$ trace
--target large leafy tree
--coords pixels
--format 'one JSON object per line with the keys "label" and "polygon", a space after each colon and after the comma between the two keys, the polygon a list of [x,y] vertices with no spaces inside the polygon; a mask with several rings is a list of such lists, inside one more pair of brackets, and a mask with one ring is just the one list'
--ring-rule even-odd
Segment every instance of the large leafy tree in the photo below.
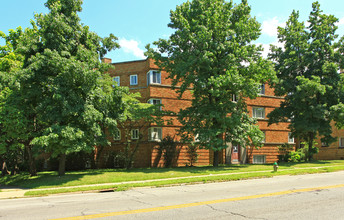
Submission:
{"label": "large leafy tree", "polygon": [[110,50],[117,48],[116,38],[112,34],[108,37],[102,38],[90,31],[88,27],[81,24],[77,13],[82,10],[82,0],[48,0],[45,5],[49,8],[49,13],[36,15],[36,22],[38,29],[38,35],[26,38],[21,46],[21,51],[25,56],[21,82],[21,94],[25,99],[24,105],[28,106],[33,114],[31,119],[40,123],[39,134],[30,144],[44,147],[45,151],[52,153],[52,157],[59,157],[59,175],[64,175],[66,154],[81,151],[92,151],[94,146],[98,144],[99,136],[102,136],[102,129],[101,125],[104,119],[101,109],[95,105],[98,90],[101,86],[102,74],[108,68],[107,64],[101,63],[100,59]]}
{"label": "large leafy tree", "polygon": [[[252,43],[260,34],[260,24],[250,15],[251,9],[246,0],[244,0],[239,4],[222,0],[193,0],[176,7],[176,11],[171,11],[169,27],[176,30],[167,41],[162,39],[154,43],[159,49],[154,50],[147,47],[149,55],[156,60],[160,68],[166,70],[173,81],[173,86],[178,86],[178,91],[181,95],[191,87],[193,96],[192,105],[180,111],[179,120],[183,126],[181,130],[184,140],[190,139],[191,136],[197,136],[203,146],[214,151],[213,165],[217,167],[219,160],[219,151],[227,147],[228,142],[243,145],[252,145],[259,146],[263,138],[263,134],[255,124],[256,122],[253,118],[249,117],[244,97],[253,99],[257,97],[258,88],[260,84],[268,81],[275,75],[271,63],[261,57],[261,48]],[[236,103],[232,101],[233,94],[240,98]]]}
{"label": "large leafy tree", "polygon": [[[34,138],[34,122],[29,120],[30,114],[22,104],[23,102],[23,98],[20,94],[20,88],[19,84],[21,76],[20,71],[23,66],[24,57],[18,50],[24,36],[30,36],[37,31],[37,30],[34,24],[32,29],[26,29],[24,32],[20,26],[15,30],[9,30],[7,37],[4,33],[0,32],[1,37],[5,40],[6,44],[0,47],[0,153],[2,156],[4,161],[11,170],[11,173],[14,174],[17,168],[18,160],[22,161],[26,161],[26,156],[28,160],[29,169],[31,176],[36,175],[36,171],[32,148],[28,143]],[[23,157],[24,147],[26,151],[25,158]]]}
{"label": "large leafy tree", "polygon": [[312,152],[313,142],[317,135],[320,135],[323,142],[331,143],[336,139],[331,136],[331,121],[339,117],[341,102],[343,98],[343,78],[339,71],[342,60],[343,43],[334,43],[338,36],[335,32],[337,28],[336,23],[339,20],[333,16],[323,13],[318,2],[312,4],[312,10],[309,17],[309,25],[306,27],[304,22],[299,22],[299,12],[293,11],[288,20],[285,28],[278,27],[278,34],[279,42],[284,44],[284,48],[272,46],[272,51],[269,56],[274,61],[278,79],[273,84],[276,94],[285,98],[280,107],[271,112],[268,116],[270,119],[270,123],[277,123],[283,121],[290,121],[290,128],[294,136],[308,143],[308,159],[311,160],[312,156]]}

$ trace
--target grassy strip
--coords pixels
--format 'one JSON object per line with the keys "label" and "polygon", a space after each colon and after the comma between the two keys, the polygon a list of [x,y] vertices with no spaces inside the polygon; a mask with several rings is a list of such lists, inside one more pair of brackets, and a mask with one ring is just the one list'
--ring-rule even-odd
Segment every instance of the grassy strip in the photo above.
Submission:
{"label": "grassy strip", "polygon": [[[59,177],[56,172],[48,171],[50,172],[40,172],[37,177],[30,177],[26,172],[15,176],[7,176],[0,178],[0,184],[3,185],[14,186],[31,189],[40,189],[58,187],[62,187],[110,183],[115,183],[131,181],[163,179],[175,177],[188,177],[215,174],[237,173],[259,171],[266,171],[268,172],[272,170],[272,165],[259,165],[246,164],[242,165],[234,165],[215,167],[210,166],[196,167],[163,168],[147,168],[127,170],[119,169],[113,169],[91,170],[72,172],[67,172],[65,176]],[[279,171],[288,169],[314,167],[325,166],[344,166],[344,160],[339,160],[337,161],[317,161],[309,163],[283,163],[279,164]]]}
{"label": "grassy strip", "polygon": [[344,170],[344,165],[340,165],[342,166],[328,167],[317,169],[310,169],[305,167],[304,169],[286,170],[280,170],[276,172],[269,171],[256,173],[254,172],[250,173],[238,174],[233,174],[217,176],[192,177],[183,179],[166,180],[151,182],[126,184],[106,186],[93,186],[89,187],[69,188],[67,189],[63,188],[51,190],[29,191],[25,193],[25,196],[43,196],[51,194],[65,193],[78,192],[93,191],[100,190],[109,190],[120,191],[127,190],[131,188],[140,187],[157,187],[170,186],[184,184],[189,184],[202,183],[215,182],[232,181],[249,179],[258,178],[269,178],[274,176],[285,175],[294,175],[309,174],[318,173],[333,172],[337,171]]}

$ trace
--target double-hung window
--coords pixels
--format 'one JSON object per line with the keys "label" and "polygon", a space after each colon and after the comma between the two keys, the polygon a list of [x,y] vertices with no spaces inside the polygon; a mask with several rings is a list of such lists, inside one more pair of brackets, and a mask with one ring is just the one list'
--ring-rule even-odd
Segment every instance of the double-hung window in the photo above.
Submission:
{"label": "double-hung window", "polygon": [[259,87],[259,90],[258,94],[260,95],[264,95],[265,93],[265,84],[261,84]]}
{"label": "double-hung window", "polygon": [[139,129],[132,129],[131,132],[131,139],[135,140],[139,139]]}
{"label": "double-hung window", "polygon": [[339,140],[339,147],[344,148],[344,137],[340,137]]}
{"label": "double-hung window", "polygon": [[116,129],[114,132],[114,136],[113,137],[115,141],[117,141],[121,140],[121,133],[119,129]]}
{"label": "double-hung window", "polygon": [[117,84],[114,86],[120,86],[120,76],[115,76],[113,79],[113,81]]}
{"label": "double-hung window", "polygon": [[138,83],[138,75],[130,75],[130,85],[137,85]]}
{"label": "double-hung window", "polygon": [[150,141],[161,141],[162,139],[162,128],[160,127],[151,127],[153,128],[149,128],[149,137],[148,137]]}
{"label": "double-hung window", "polygon": [[237,102],[238,100],[238,99],[237,95],[233,94],[232,96],[232,100],[233,102]]}
{"label": "double-hung window", "polygon": [[149,99],[148,102],[149,104],[156,105],[160,105],[159,109],[161,110],[161,103],[162,105],[161,99]]}
{"label": "double-hung window", "polygon": [[291,132],[289,132],[288,135],[288,143],[294,143],[294,137],[293,137]]}
{"label": "double-hung window", "polygon": [[264,119],[265,117],[265,109],[262,107],[253,107],[252,110],[252,114],[253,118],[255,118]]}
{"label": "double-hung window", "polygon": [[147,83],[148,85],[153,84],[161,84],[161,72],[154,70],[150,70],[147,74]]}

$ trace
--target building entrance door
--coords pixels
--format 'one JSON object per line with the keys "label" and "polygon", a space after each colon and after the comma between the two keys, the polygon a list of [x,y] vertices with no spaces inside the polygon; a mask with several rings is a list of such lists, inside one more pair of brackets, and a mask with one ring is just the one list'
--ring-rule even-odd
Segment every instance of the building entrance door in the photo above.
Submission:
{"label": "building entrance door", "polygon": [[232,148],[231,159],[231,163],[234,164],[239,163],[239,158],[240,160],[239,155],[239,146],[237,145],[233,145]]}

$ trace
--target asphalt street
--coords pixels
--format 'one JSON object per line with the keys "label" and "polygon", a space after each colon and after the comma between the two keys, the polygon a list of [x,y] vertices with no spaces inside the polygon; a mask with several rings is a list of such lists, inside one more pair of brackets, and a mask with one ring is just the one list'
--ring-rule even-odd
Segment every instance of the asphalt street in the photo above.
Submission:
{"label": "asphalt street", "polygon": [[139,188],[122,192],[92,193],[61,195],[33,198],[9,199],[0,200],[0,219],[56,219],[60,218],[69,219],[176,219],[299,219],[344,219],[344,171],[331,173],[289,176],[279,176],[271,178],[228,182],[156,188]]}

